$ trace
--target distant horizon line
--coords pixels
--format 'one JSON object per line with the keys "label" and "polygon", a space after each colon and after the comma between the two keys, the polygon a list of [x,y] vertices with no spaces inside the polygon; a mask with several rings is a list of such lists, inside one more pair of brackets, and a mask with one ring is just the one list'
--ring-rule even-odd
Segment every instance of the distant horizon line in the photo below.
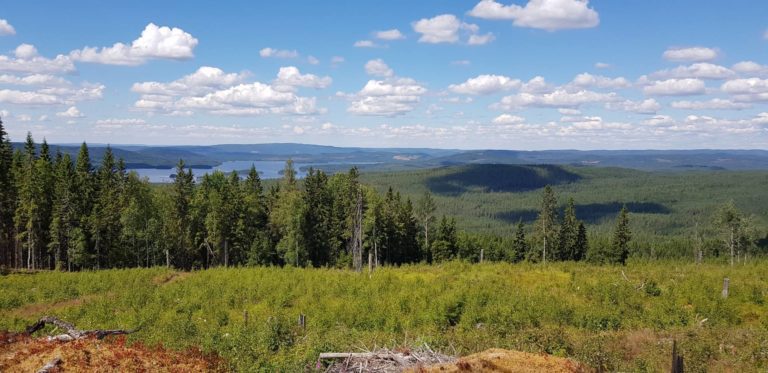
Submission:
{"label": "distant horizon line", "polygon": [[[763,149],[757,148],[634,148],[612,149],[608,148],[590,149],[559,148],[537,149],[536,150],[488,148],[447,148],[425,147],[381,147],[347,146],[331,145],[307,143],[289,142],[245,143],[196,144],[165,144],[161,145],[143,144],[129,144],[92,142],[82,141],[84,142],[70,143],[66,142],[60,143],[48,143],[48,145],[63,146],[79,146],[85,143],[89,146],[98,147],[142,147],[163,148],[186,147],[202,147],[235,146],[274,145],[286,145],[311,146],[344,149],[368,149],[389,150],[393,149],[414,150],[432,150],[466,152],[473,151],[504,151],[527,152],[546,152],[561,151],[584,152],[617,151],[757,151],[768,152],[768,148]],[[11,141],[12,144],[24,144],[24,141]]]}

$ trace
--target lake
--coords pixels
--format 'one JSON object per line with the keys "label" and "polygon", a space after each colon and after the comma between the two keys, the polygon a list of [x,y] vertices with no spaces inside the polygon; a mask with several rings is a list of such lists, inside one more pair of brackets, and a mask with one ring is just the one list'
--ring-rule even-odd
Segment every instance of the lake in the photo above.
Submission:
{"label": "lake", "polygon": [[[255,166],[262,179],[274,179],[283,177],[280,172],[285,168],[285,161],[227,161],[218,166],[208,169],[192,168],[194,176],[198,177],[216,170],[220,170],[227,174],[233,171],[238,171],[249,170],[252,164]],[[142,177],[147,177],[151,183],[170,183],[174,181],[170,176],[176,172],[175,168],[167,169],[143,168],[128,169],[128,171],[136,171]],[[318,166],[333,164],[349,164],[351,166],[355,164],[372,164],[377,162],[330,162],[326,163],[294,163],[294,167],[297,171],[297,175],[300,179],[306,173],[300,170],[303,167],[307,167],[311,165]]]}

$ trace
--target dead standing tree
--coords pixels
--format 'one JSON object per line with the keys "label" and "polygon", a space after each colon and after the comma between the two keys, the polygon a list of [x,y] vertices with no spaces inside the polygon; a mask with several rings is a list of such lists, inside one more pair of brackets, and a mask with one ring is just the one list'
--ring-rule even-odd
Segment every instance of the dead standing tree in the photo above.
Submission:
{"label": "dead standing tree", "polygon": [[363,211],[363,203],[362,192],[358,188],[357,195],[357,199],[354,218],[351,247],[353,262],[353,267],[355,271],[360,272],[362,269],[362,249]]}

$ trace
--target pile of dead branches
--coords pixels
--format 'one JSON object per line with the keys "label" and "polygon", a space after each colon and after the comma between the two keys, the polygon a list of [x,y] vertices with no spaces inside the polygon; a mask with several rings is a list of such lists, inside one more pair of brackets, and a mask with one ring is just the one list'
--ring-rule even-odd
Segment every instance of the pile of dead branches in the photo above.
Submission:
{"label": "pile of dead branches", "polygon": [[320,353],[318,363],[318,368],[322,367],[324,362],[331,362],[324,371],[328,373],[376,372],[380,373],[401,372],[409,369],[420,370],[417,368],[436,364],[454,362],[456,358],[435,352],[426,344],[420,349],[404,349],[390,350],[385,348],[374,351],[360,352],[339,352]]}

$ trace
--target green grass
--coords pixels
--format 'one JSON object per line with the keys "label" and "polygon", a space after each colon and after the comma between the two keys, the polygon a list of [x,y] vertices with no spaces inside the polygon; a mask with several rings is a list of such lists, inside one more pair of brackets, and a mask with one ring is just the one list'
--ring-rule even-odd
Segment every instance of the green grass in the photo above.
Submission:
{"label": "green grass", "polygon": [[713,213],[720,204],[732,199],[741,210],[756,217],[756,222],[764,235],[768,220],[768,194],[764,191],[768,182],[768,171],[719,171],[649,172],[625,169],[584,167],[489,165],[466,165],[413,171],[386,173],[366,173],[362,175],[363,182],[373,185],[381,192],[390,187],[415,201],[426,191],[432,191],[438,206],[437,215],[456,216],[459,228],[475,232],[509,236],[514,230],[514,224],[520,219],[529,224],[535,220],[540,205],[541,189],[545,184],[552,184],[562,207],[570,196],[576,200],[578,218],[586,221],[588,229],[594,234],[605,234],[612,230],[616,215],[623,204],[627,204],[632,216],[632,227],[637,241],[647,245],[671,239],[690,238],[698,221],[700,233],[706,231],[711,225]]}
{"label": "green grass", "polygon": [[[768,367],[768,262],[757,261],[734,267],[717,264],[692,265],[679,262],[631,262],[627,267],[595,266],[578,263],[559,263],[547,266],[503,263],[476,265],[454,262],[438,266],[419,265],[382,269],[371,275],[332,269],[263,268],[216,269],[196,272],[162,283],[174,273],[164,269],[109,270],[100,272],[16,274],[0,277],[0,329],[21,330],[43,314],[57,315],[82,328],[143,328],[130,338],[177,349],[195,345],[222,355],[234,370],[298,371],[313,365],[320,351],[353,351],[363,348],[429,345],[448,353],[464,354],[497,347],[574,357],[589,364],[622,371],[658,371],[666,369],[672,338],[678,340],[691,372],[708,368],[743,370]],[[91,294],[85,303],[63,307],[46,308],[47,303],[80,297]],[[725,276],[731,279],[731,296],[724,300],[719,293]],[[299,314],[308,315],[306,331],[296,325]],[[36,305],[35,312],[20,314],[17,310]]]}

